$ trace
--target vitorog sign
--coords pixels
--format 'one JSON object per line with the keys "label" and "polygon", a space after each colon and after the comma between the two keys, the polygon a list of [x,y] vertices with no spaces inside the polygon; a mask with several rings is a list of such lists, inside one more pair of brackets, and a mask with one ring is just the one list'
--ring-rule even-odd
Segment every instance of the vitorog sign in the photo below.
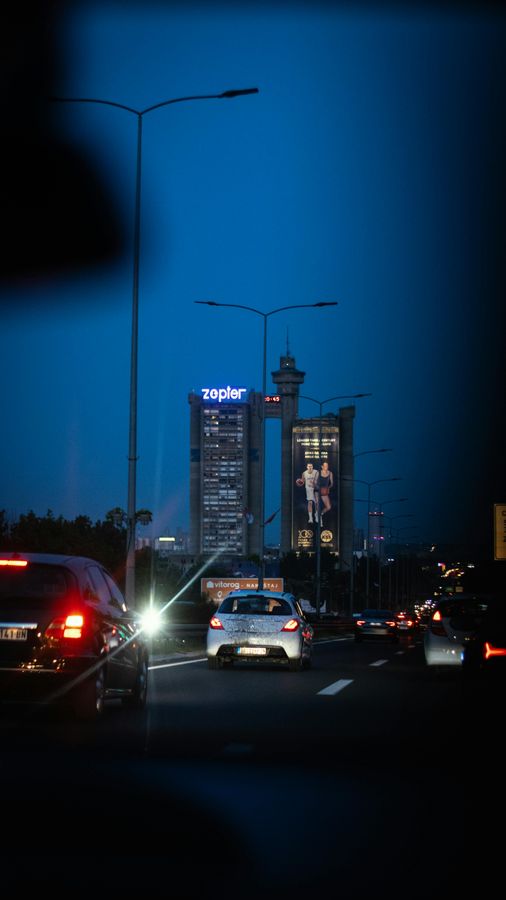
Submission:
{"label": "vitorog sign", "polygon": [[[206,578],[201,578],[201,594],[207,594],[208,598],[214,602],[219,603],[232,591],[239,590],[257,590],[258,586],[258,580],[255,576],[248,578],[220,578],[216,579]],[[272,591],[283,592],[284,578],[264,578],[264,589]]]}

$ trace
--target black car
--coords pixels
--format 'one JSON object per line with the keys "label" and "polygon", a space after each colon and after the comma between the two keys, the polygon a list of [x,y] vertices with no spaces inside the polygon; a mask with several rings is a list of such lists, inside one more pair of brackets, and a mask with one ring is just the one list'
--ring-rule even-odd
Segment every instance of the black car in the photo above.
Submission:
{"label": "black car", "polygon": [[498,597],[489,600],[486,610],[482,617],[477,629],[464,647],[462,659],[463,671],[465,675],[483,675],[494,677],[499,676],[503,678],[506,676],[506,600]]}
{"label": "black car", "polygon": [[125,705],[141,709],[145,705],[147,692],[148,650],[135,614],[128,610],[123,596],[111,575],[99,562],[85,557],[32,553],[2,553],[0,557],[0,701],[60,701],[71,704],[82,718],[95,718],[102,714],[106,698],[121,698]]}
{"label": "black car", "polygon": [[398,641],[398,631],[396,615],[392,610],[384,609],[365,609],[354,622],[354,636],[356,642],[360,642],[367,638],[385,638],[395,642]]}

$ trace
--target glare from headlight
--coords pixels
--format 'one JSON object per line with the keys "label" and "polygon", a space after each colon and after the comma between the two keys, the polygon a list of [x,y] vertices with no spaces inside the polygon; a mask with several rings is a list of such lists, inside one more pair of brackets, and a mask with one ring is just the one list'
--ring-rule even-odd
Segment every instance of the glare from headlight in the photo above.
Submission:
{"label": "glare from headlight", "polygon": [[162,626],[162,619],[158,610],[148,609],[142,614],[141,623],[142,630],[149,636],[153,636],[159,631]]}

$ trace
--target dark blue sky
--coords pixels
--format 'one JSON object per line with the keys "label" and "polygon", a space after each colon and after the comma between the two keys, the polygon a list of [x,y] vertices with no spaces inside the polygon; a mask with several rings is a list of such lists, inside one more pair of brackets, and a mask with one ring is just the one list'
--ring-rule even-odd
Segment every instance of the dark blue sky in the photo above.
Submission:
{"label": "dark blue sky", "polygon": [[[137,505],[155,512],[155,533],[188,524],[189,392],[214,383],[262,388],[262,321],[250,313],[197,306],[199,298],[248,305],[266,311],[289,304],[338,300],[336,309],[291,311],[268,320],[268,371],[277,368],[288,339],[299,368],[307,373],[303,393],[320,400],[342,394],[373,392],[356,404],[355,452],[390,446],[394,452],[358,457],[355,478],[370,481],[397,476],[403,481],[376,486],[372,495],[391,516],[412,515],[396,524],[428,541],[492,540],[492,503],[506,501],[503,458],[504,377],[503,372],[504,318],[506,18],[478,5],[278,4],[76,3],[58,19],[57,54],[43,91],[53,96],[101,98],[141,109],[172,98],[257,85],[260,94],[228,101],[191,102],[157,110],[144,118],[140,289]],[[88,220],[82,178],[74,191],[61,183],[57,166],[44,181],[47,224],[21,238],[24,279],[5,262],[1,288],[3,319],[0,340],[4,406],[2,420],[0,508],[15,516],[27,511],[102,518],[113,505],[126,507],[136,119],[124,111],[91,104],[41,104],[52,130],[73,145],[105,188]],[[110,216],[117,221],[121,252],[94,265],[92,255],[69,271],[58,260],[57,246],[85,247],[109,227]],[[278,508],[279,463],[277,422],[269,422],[266,515]],[[43,275],[30,265],[36,244],[57,260]],[[27,169],[10,174],[13,198]],[[366,504],[356,502],[356,523],[365,527]],[[277,541],[279,520],[267,529],[267,541]],[[305,400],[301,415],[314,415],[318,408]],[[356,498],[366,498],[368,488],[357,483]]]}

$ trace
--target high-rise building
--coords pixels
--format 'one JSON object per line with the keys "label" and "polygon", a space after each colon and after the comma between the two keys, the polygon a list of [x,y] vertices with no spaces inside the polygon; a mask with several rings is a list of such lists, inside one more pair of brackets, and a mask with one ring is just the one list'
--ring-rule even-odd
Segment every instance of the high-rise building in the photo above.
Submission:
{"label": "high-rise building", "polygon": [[295,359],[288,351],[280,360],[280,368],[271,374],[278,393],[265,397],[251,389],[229,387],[205,388],[189,395],[190,413],[190,552],[207,556],[219,553],[235,557],[261,555],[264,541],[263,528],[260,519],[262,504],[262,416],[281,419],[281,487],[280,492],[281,552],[316,549],[317,531],[311,519],[306,496],[297,481],[308,461],[323,475],[330,465],[333,474],[329,500],[320,502],[320,544],[338,555],[344,568],[351,567],[353,552],[353,436],[354,406],[341,408],[338,413],[302,420],[298,416],[299,391],[306,374],[297,369]]}
{"label": "high-rise building", "polygon": [[236,556],[245,556],[261,553],[260,507],[261,489],[261,409],[262,395],[250,390],[229,387],[204,389],[199,394],[189,394],[190,411],[190,551],[208,556],[218,552]]}

